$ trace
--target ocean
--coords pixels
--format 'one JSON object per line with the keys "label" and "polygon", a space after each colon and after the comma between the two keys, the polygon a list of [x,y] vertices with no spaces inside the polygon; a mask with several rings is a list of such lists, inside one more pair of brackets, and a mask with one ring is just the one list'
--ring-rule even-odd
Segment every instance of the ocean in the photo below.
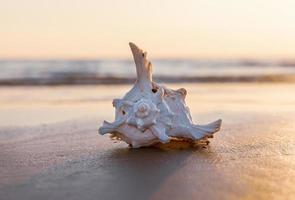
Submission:
{"label": "ocean", "polygon": [[[133,60],[112,60],[0,60],[0,85],[50,85],[93,84],[117,84],[132,83],[135,79],[135,68]],[[163,59],[153,60],[153,74],[154,80],[161,82],[254,82],[293,82],[295,79],[295,62],[260,60],[213,60]]]}

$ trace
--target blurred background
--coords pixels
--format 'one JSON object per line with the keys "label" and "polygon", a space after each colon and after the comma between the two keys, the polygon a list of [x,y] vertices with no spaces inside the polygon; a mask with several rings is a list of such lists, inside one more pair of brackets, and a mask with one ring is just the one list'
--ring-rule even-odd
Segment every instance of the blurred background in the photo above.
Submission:
{"label": "blurred background", "polygon": [[109,0],[62,0],[29,0],[25,1],[9,0],[0,0],[0,71],[0,85],[42,85],[85,84],[108,84],[133,83],[135,76],[135,70],[128,44],[130,40],[148,52],[149,57],[153,64],[155,80],[162,82],[291,82],[295,80],[295,37],[295,2],[291,0],[278,1],[274,0],[250,0],[246,1],[238,0],[211,1],[201,0],[138,1],[134,0],[119,1]]}

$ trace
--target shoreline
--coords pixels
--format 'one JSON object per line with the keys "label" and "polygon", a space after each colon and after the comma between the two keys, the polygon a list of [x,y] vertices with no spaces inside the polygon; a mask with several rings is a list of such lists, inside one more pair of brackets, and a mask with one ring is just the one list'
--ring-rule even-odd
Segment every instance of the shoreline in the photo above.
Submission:
{"label": "shoreline", "polygon": [[[72,85],[113,85],[130,84],[135,82],[135,78],[119,77],[113,77],[109,76],[105,77],[90,76],[69,76],[71,75],[59,78],[29,78],[9,79],[5,80],[5,79],[0,80],[0,87],[7,86],[56,86],[63,85],[67,86]],[[295,75],[260,75],[246,76],[248,75],[240,76],[222,76],[211,76],[177,77],[155,76],[154,79],[156,82],[163,83],[200,83],[295,83]]]}

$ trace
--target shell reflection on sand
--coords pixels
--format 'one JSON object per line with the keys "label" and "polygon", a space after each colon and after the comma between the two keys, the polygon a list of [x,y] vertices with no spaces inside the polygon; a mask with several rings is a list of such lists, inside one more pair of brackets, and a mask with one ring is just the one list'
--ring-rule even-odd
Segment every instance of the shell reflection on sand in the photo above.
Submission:
{"label": "shell reflection on sand", "polygon": [[[198,140],[193,140],[182,138],[171,138],[169,142],[167,143],[163,143],[159,142],[151,146],[152,147],[161,149],[166,150],[173,150],[190,149],[195,149],[195,150],[207,148],[208,144],[209,146],[210,141],[206,138]],[[122,141],[121,137],[116,136],[116,134],[111,134],[113,135],[110,135],[111,140],[116,141]]]}

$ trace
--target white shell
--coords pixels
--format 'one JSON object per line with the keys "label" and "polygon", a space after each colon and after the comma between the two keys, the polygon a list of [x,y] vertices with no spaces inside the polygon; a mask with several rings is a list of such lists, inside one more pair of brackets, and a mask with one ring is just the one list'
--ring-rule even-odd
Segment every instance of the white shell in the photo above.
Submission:
{"label": "white shell", "polygon": [[212,137],[212,135],[220,129],[221,123],[220,119],[212,123],[205,125],[197,125],[193,124],[189,109],[185,103],[186,90],[182,88],[177,90],[169,89],[152,81],[152,65],[147,59],[147,53],[138,48],[135,44],[129,43],[135,61],[137,74],[137,79],[132,89],[121,99],[113,99],[113,106],[116,108],[115,121],[111,123],[104,121],[102,126],[99,129],[99,133],[103,135],[107,133],[110,133],[128,143],[131,147],[136,148],[144,146],[149,146],[160,142],[165,143],[169,142],[171,138],[183,138],[193,140],[197,140]]}

